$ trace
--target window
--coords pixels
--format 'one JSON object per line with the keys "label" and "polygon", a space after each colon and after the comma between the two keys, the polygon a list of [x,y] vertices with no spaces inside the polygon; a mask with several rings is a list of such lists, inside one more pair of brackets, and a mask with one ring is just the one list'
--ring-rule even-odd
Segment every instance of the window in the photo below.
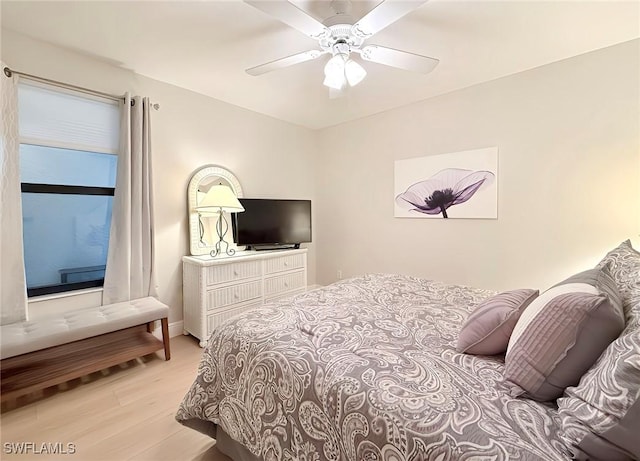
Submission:
{"label": "window", "polygon": [[115,187],[119,133],[119,108],[117,102],[106,100],[35,84],[20,84],[18,93],[24,252],[28,297],[94,287],[103,286],[109,239],[112,205]]}

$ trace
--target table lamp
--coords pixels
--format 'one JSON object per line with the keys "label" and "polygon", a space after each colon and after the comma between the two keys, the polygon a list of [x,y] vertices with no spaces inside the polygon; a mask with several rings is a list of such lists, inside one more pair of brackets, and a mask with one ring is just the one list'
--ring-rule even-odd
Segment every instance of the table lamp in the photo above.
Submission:
{"label": "table lamp", "polygon": [[236,213],[245,211],[243,207],[230,187],[222,184],[218,184],[211,187],[204,197],[201,203],[196,206],[196,210],[200,213],[210,213],[217,214],[216,231],[219,239],[214,248],[210,253],[211,257],[215,257],[222,253],[223,243],[225,246],[225,253],[229,256],[235,255],[235,249],[229,248],[229,244],[224,238],[229,228],[229,224],[223,212]]}

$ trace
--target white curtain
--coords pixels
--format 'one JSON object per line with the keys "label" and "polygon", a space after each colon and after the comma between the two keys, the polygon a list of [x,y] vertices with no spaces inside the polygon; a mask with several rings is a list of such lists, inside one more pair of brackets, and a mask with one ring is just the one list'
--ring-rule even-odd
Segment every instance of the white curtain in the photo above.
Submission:
{"label": "white curtain", "polygon": [[118,159],[116,184],[103,296],[103,305],[148,296],[157,296],[154,268],[153,203],[150,134],[149,98],[131,97],[127,92],[122,110],[121,143]]}
{"label": "white curtain", "polygon": [[[5,77],[4,72],[0,78],[1,123],[0,156],[0,299],[0,325],[26,320],[27,308],[27,301],[23,245],[21,196],[19,160],[18,103],[17,92],[17,77]],[[0,69],[4,69],[5,64],[0,62]]]}

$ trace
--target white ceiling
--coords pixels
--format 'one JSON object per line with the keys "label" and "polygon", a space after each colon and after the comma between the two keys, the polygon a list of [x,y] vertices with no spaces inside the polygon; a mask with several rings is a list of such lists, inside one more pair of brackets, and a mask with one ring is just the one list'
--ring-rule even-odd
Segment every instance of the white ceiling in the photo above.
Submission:
{"label": "white ceiling", "polygon": [[[325,57],[257,77],[248,76],[243,70],[291,54],[316,48],[316,42],[240,0],[215,1],[129,2],[117,1],[39,2],[2,0],[2,27],[116,64],[152,78],[170,83],[249,109],[310,128],[320,128],[362,117],[455,90],[640,37],[640,2],[634,1],[471,1],[431,0],[365,42],[373,43],[438,58],[441,62],[432,73],[425,76],[369,62],[362,63],[369,73],[366,79],[342,98],[330,100],[328,89],[322,85]],[[294,1],[321,21],[332,14],[328,1]],[[351,14],[358,20],[380,0],[355,0]]]}

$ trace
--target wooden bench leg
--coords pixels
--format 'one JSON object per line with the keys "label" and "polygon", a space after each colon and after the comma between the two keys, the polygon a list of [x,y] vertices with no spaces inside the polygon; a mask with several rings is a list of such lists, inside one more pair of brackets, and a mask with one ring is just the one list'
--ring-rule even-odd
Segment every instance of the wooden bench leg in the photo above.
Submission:
{"label": "wooden bench leg", "polygon": [[169,334],[168,325],[168,318],[162,318],[161,321],[164,350],[165,360],[167,361],[171,359],[170,348]]}

